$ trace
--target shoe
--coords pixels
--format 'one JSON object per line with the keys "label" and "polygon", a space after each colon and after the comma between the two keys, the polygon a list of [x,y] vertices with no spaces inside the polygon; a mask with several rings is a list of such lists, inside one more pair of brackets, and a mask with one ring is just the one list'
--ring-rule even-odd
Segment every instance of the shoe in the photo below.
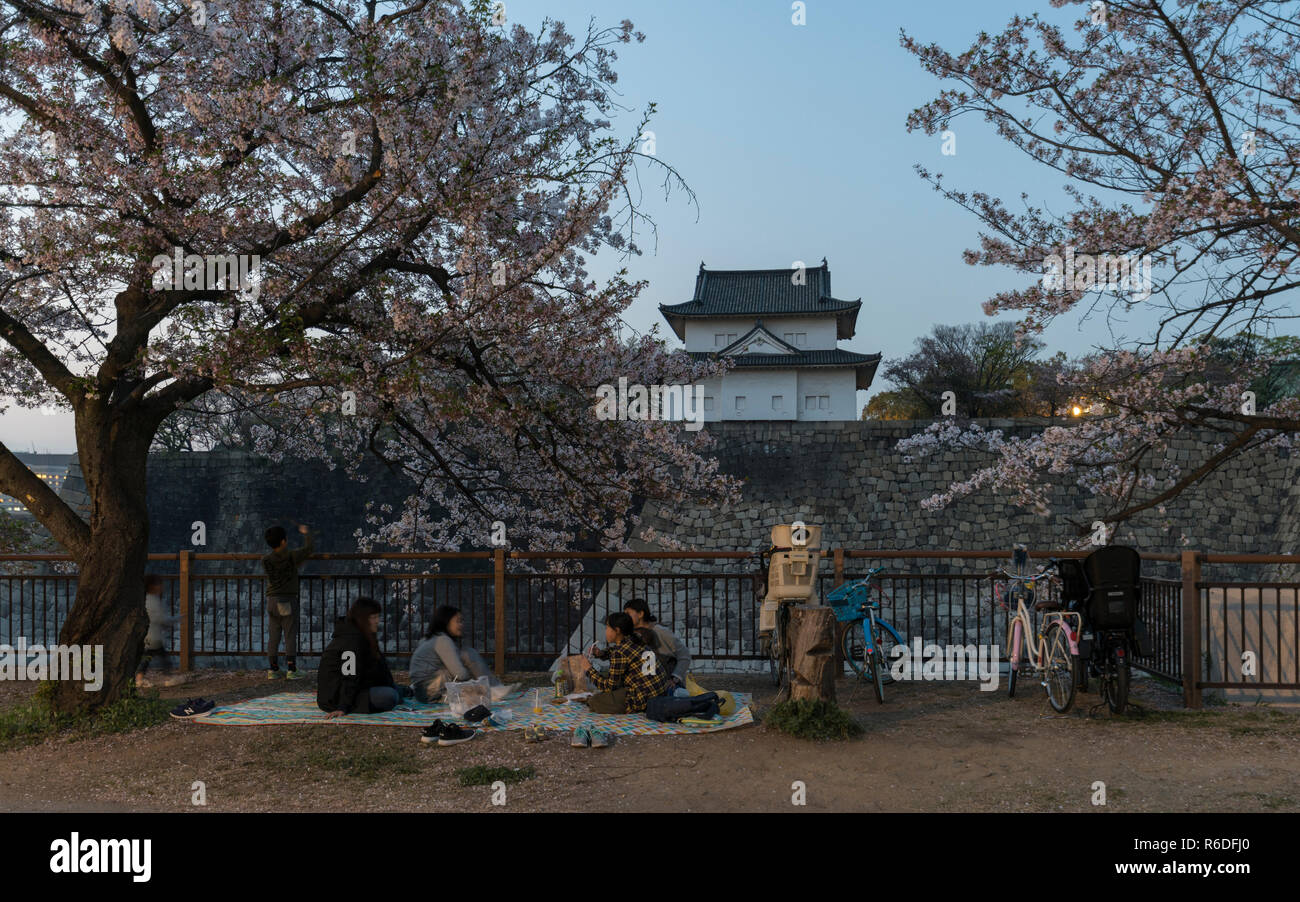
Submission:
{"label": "shoe", "polygon": [[491,689],[491,699],[494,703],[502,701],[521,688],[522,683],[515,683],[508,686],[493,686]]}
{"label": "shoe", "polygon": [[200,698],[201,699],[189,699],[184,703],[171,710],[170,716],[176,719],[189,719],[208,712],[215,706],[213,702],[208,702]]}
{"label": "shoe", "polygon": [[612,734],[602,731],[591,731],[591,748],[606,748],[613,744],[614,738]]}
{"label": "shoe", "polygon": [[473,739],[476,734],[476,730],[466,729],[454,724],[444,724],[440,735],[437,742],[439,746],[448,746],[462,743]]}
{"label": "shoe", "polygon": [[420,741],[426,743],[433,743],[438,741],[444,726],[442,720],[435,720],[432,724],[423,730],[421,734]]}
{"label": "shoe", "polygon": [[286,672],[285,677],[286,680],[296,680],[301,679],[301,675],[299,671],[291,669]]}
{"label": "shoe", "polygon": [[276,680],[282,678],[282,673],[277,669],[267,670],[267,676],[268,680]]}
{"label": "shoe", "polygon": [[546,730],[539,726],[526,726],[523,732],[525,742],[530,743],[542,742],[549,738]]}
{"label": "shoe", "polygon": [[591,743],[592,737],[590,731],[584,727],[579,727],[574,733],[571,742],[571,747],[588,747]]}
{"label": "shoe", "polygon": [[678,722],[688,726],[715,726],[721,721],[716,718],[707,718],[699,716],[690,716],[680,718]]}
{"label": "shoe", "polygon": [[479,705],[467,711],[462,715],[463,719],[472,723],[476,723],[484,720],[488,718],[492,715],[492,710],[483,705]]}

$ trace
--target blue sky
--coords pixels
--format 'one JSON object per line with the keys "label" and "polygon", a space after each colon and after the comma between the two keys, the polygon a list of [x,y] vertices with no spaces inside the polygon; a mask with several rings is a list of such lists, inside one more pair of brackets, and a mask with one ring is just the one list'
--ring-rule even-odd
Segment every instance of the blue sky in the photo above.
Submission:
{"label": "blue sky", "polygon": [[[643,332],[659,322],[661,335],[672,337],[658,313],[658,304],[689,300],[700,260],[714,268],[772,268],[829,258],[836,296],[864,300],[856,337],[841,347],[892,358],[910,353],[914,340],[936,324],[980,321],[982,300],[1025,279],[1008,269],[967,266],[961,252],[978,244],[975,218],[933,192],[912,170],[917,162],[943,174],[951,187],[989,191],[1014,204],[1022,191],[1036,201],[1059,199],[1063,177],[1034,167],[978,119],[956,121],[957,155],[942,156],[940,137],[906,133],[907,113],[937,95],[940,86],[899,45],[899,29],[959,52],[981,31],[999,32],[1014,14],[1038,12],[1053,21],[1071,21],[1081,15],[1078,6],[1061,10],[1033,0],[941,0],[907,3],[806,0],[806,25],[793,25],[790,0],[507,0],[507,17],[532,25],[549,15],[581,33],[593,16],[603,26],[630,19],[647,40],[620,46],[618,89],[630,111],[614,124],[629,135],[648,101],[658,103],[653,129],[657,156],[678,170],[697,195],[698,208],[677,191],[665,201],[655,168],[642,167],[643,208],[658,224],[658,241],[642,235],[642,257],[598,259],[592,269],[598,278],[623,266],[650,285],[624,317],[629,326]],[[72,418],[11,411],[0,416],[0,440],[15,450],[73,451]],[[1070,317],[1047,330],[1048,349],[1078,354],[1109,340],[1106,323]],[[1144,334],[1148,325],[1138,321],[1124,327],[1129,335]]]}

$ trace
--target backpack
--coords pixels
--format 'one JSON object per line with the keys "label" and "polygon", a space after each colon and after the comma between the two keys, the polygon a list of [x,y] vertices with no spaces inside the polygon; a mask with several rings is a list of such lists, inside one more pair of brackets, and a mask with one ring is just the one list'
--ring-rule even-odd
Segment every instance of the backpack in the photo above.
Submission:
{"label": "backpack", "polygon": [[721,700],[714,692],[709,692],[685,698],[678,698],[671,696],[659,696],[648,700],[645,714],[648,719],[660,722],[676,722],[685,717],[697,717],[710,718],[718,716]]}

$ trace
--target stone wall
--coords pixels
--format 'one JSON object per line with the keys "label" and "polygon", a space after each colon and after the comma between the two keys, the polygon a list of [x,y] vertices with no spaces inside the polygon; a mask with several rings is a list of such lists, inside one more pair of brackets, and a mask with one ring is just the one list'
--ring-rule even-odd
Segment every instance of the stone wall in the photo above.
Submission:
{"label": "stone wall", "polygon": [[[923,430],[928,421],[863,421],[830,423],[720,423],[706,427],[719,439],[715,450],[724,472],[746,479],[743,502],[721,514],[701,509],[647,510],[646,524],[699,548],[756,548],[765,544],[771,524],[796,520],[823,525],[823,546],[860,549],[1007,550],[1018,540],[1034,548],[1061,548],[1077,534],[1070,520],[1092,523],[1093,506],[1084,489],[1058,483],[1052,493],[1055,514],[1042,518],[984,490],[941,511],[923,511],[921,501],[992,460],[992,456],[965,449],[907,462],[895,446],[899,440]],[[1153,515],[1121,528],[1115,540],[1151,552],[1178,552],[1186,548],[1231,553],[1279,553],[1294,546],[1300,519],[1291,515],[1299,498],[1297,460],[1269,452],[1241,460],[1210,476],[1168,506],[1165,516]],[[982,427],[1024,437],[1041,430],[1047,420],[977,420]],[[1195,460],[1190,436],[1174,447],[1173,456],[1183,465]]]}
{"label": "stone wall", "polygon": [[[644,524],[699,550],[755,550],[766,546],[771,525],[798,519],[824,526],[823,546],[859,549],[939,549],[1008,550],[1017,540],[1039,549],[1063,547],[1076,533],[1066,518],[1091,523],[1090,499],[1081,489],[1061,484],[1053,490],[1059,512],[1046,518],[1014,507],[986,490],[939,512],[924,511],[919,502],[990,459],[974,451],[950,452],[908,463],[894,445],[925,427],[925,422],[729,422],[709,425],[723,471],[745,479],[742,502],[722,511],[647,507]],[[317,530],[319,552],[355,551],[355,530],[370,530],[364,520],[367,500],[399,506],[410,484],[379,466],[368,467],[366,482],[353,482],[342,469],[329,470],[324,464],[275,463],[236,452],[155,454],[149,465],[151,551],[169,553],[189,547],[193,521],[207,524],[207,551],[262,551],[262,532],[268,524],[306,522]],[[1169,506],[1166,514],[1123,527],[1116,540],[1147,551],[1288,552],[1300,537],[1298,461],[1271,452],[1239,461],[1212,475]],[[646,597],[702,657],[754,653],[755,601],[743,582],[673,581],[659,583],[615,580],[571,596],[560,584],[531,598],[525,623],[510,625],[513,646],[549,653],[591,640],[605,611],[620,608],[624,595]],[[926,634],[987,642],[997,627],[949,590],[935,588],[908,620],[923,617]],[[417,635],[427,611],[405,609],[385,629]],[[984,420],[980,425],[1024,436],[1042,428],[1045,421]],[[751,565],[673,563],[655,570],[747,572]],[[204,563],[200,572],[261,573],[255,562]],[[1255,569],[1214,568],[1215,578],[1272,579],[1278,574]],[[65,498],[84,506],[84,485],[74,464],[64,488]],[[306,574],[357,572],[361,565],[312,561]],[[934,561],[927,572],[987,569],[985,564],[950,565]],[[1174,457],[1188,464],[1194,457],[1191,437],[1174,448]],[[247,586],[253,608],[261,604],[260,581]],[[201,626],[204,639],[214,641],[219,620]],[[481,617],[490,616],[490,597],[476,600]],[[560,620],[580,624],[560,635]],[[0,620],[12,605],[0,597]]]}

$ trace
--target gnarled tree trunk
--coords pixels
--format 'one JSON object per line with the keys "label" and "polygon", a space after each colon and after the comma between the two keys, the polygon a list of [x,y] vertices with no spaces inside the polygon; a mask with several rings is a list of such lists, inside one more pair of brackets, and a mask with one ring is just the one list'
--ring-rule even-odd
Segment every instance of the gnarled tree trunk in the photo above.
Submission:
{"label": "gnarled tree trunk", "polygon": [[79,459],[91,505],[89,541],[79,553],[74,553],[78,570],[76,598],[59,634],[60,644],[102,647],[102,685],[98,691],[86,691],[85,681],[56,681],[52,699],[57,710],[67,712],[93,709],[123,697],[132,685],[148,624],[144,604],[144,578],[148,562],[148,513],[146,499],[146,466],[153,429],[148,422],[135,422],[117,410],[81,410],[77,428]]}

